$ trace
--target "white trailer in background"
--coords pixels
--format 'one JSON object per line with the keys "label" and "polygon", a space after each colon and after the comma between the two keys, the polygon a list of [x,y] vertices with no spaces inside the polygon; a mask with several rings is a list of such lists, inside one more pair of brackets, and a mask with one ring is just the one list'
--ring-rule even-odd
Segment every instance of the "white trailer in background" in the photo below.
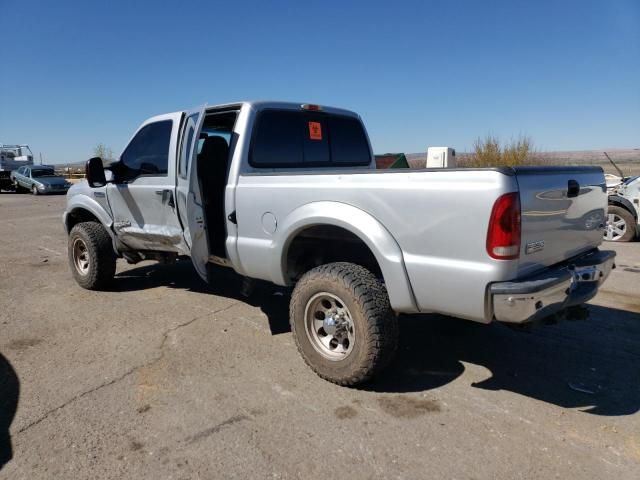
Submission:
{"label": "white trailer in background", "polygon": [[455,149],[448,147],[429,147],[427,151],[427,155],[426,168],[456,168],[456,164]]}

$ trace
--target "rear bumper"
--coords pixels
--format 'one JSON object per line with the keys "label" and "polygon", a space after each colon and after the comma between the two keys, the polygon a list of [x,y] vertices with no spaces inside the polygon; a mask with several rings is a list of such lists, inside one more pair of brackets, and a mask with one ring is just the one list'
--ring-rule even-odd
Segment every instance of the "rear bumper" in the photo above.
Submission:
{"label": "rear bumper", "polygon": [[0,171],[0,189],[3,189],[8,190],[13,188],[13,183],[10,177],[10,172],[4,172]]}
{"label": "rear bumper", "polygon": [[513,323],[524,323],[543,318],[558,312],[564,308],[585,303],[596,295],[599,287],[606,279],[615,265],[615,252],[595,250],[557,267],[552,267],[534,276],[521,280],[495,283],[490,286],[490,293],[492,301],[494,318],[499,321]]}

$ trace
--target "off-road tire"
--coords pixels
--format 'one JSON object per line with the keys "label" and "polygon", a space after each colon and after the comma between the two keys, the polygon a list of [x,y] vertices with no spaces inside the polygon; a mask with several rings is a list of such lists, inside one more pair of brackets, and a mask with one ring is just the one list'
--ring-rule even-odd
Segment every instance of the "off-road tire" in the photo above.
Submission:
{"label": "off-road tire", "polygon": [[[292,331],[298,350],[305,361],[321,378],[343,386],[353,386],[368,381],[390,363],[397,349],[398,337],[397,317],[391,308],[385,286],[370,271],[359,265],[343,262],[323,265],[313,269],[304,274],[297,283],[292,294],[290,305],[290,322]],[[352,316],[355,338],[351,353],[342,360],[330,360],[321,355],[312,344],[305,327],[305,309],[311,298],[321,292],[327,292],[340,298],[349,310]]]}
{"label": "off-road tire", "polygon": [[633,240],[635,236],[636,232],[636,221],[633,216],[629,211],[624,208],[616,206],[609,206],[607,214],[614,214],[618,216],[625,221],[626,225],[626,230],[624,234],[620,238],[610,241],[621,242],[629,242]]}
{"label": "off-road tire", "polygon": [[[116,268],[116,256],[114,252],[111,239],[108,233],[102,225],[96,222],[82,222],[75,225],[70,232],[68,240],[68,257],[71,270],[75,280],[81,287],[91,290],[105,290],[112,284]],[[88,259],[88,270],[84,275],[79,271],[74,254],[74,245],[77,240],[84,242]]]}

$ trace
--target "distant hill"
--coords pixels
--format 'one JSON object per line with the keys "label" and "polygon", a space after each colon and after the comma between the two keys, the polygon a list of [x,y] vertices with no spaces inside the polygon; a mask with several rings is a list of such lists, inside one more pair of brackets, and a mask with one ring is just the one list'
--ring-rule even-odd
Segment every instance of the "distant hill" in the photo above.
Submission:
{"label": "distant hill", "polygon": [[[562,151],[542,152],[536,153],[536,156],[551,164],[562,165],[597,165],[602,166],[606,173],[618,174],[616,170],[608,161],[603,152],[606,151],[613,161],[618,165],[625,175],[640,175],[640,148],[634,149],[618,149],[596,150],[574,151]],[[421,153],[413,153],[405,154],[409,163],[412,168],[424,168],[426,161],[426,152]],[[457,152],[458,158],[463,159],[471,154],[465,152]]]}

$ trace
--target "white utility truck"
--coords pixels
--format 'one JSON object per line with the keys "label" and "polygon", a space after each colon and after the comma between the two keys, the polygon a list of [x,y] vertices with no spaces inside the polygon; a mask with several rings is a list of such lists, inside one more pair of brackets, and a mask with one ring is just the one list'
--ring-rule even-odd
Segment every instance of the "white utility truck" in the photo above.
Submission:
{"label": "white utility truck", "polygon": [[0,144],[0,190],[13,190],[13,183],[11,179],[11,172],[23,166],[28,166],[33,165],[33,155],[28,145],[10,145]]}

